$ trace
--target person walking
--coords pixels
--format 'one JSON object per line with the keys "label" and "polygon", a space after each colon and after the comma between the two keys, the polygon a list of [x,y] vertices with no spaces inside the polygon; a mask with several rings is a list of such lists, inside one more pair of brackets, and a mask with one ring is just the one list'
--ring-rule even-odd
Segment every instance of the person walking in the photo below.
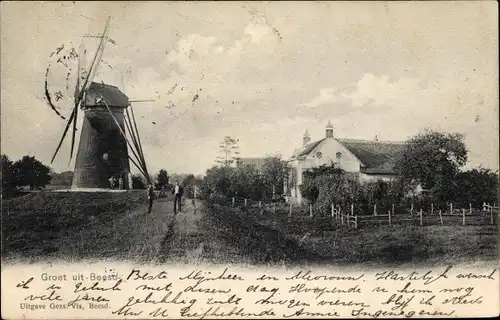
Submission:
{"label": "person walking", "polygon": [[148,204],[148,214],[150,214],[152,210],[153,201],[154,197],[154,188],[152,184],[149,184],[147,188]]}
{"label": "person walking", "polygon": [[174,214],[178,213],[177,212],[177,207],[180,213],[181,211],[182,213],[182,200],[183,190],[182,186],[180,186],[178,181],[175,181],[175,184],[173,188],[172,189],[172,193],[174,196]]}

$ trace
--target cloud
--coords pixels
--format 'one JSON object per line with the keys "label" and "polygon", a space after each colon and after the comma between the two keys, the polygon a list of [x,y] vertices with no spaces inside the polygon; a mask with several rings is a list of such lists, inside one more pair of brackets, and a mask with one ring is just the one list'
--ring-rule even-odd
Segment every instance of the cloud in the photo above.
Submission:
{"label": "cloud", "polygon": [[[470,150],[470,163],[481,163],[480,156],[487,154],[492,167],[498,167],[498,160],[494,160],[494,154],[498,152],[498,109],[490,103],[486,104],[485,101],[494,101],[498,94],[491,84],[481,85],[479,77],[472,71],[462,74],[461,82],[456,77],[444,75],[431,81],[422,77],[405,77],[394,79],[385,74],[379,76],[369,73],[362,75],[359,80],[342,90],[336,90],[329,88],[320,90],[320,94],[304,105],[313,108],[320,117],[326,118],[335,114],[334,123],[338,136],[371,139],[376,133],[381,139],[394,140],[403,140],[421,131],[427,127],[440,131],[451,132],[459,132],[465,134],[465,141]],[[340,108],[332,108],[331,103],[347,106],[349,112],[339,112]],[[481,144],[486,145],[482,151],[477,147]],[[488,135],[490,139],[484,140]]]}
{"label": "cloud", "polygon": [[337,90],[336,88],[324,88],[319,91],[319,95],[314,98],[306,103],[302,104],[302,106],[309,107],[315,107],[333,102],[339,98],[336,94]]}

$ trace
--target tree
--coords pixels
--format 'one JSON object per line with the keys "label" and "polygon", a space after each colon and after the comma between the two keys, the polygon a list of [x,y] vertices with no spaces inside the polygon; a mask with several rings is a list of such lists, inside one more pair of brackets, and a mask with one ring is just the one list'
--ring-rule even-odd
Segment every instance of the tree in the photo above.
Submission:
{"label": "tree", "polygon": [[427,131],[412,138],[396,164],[396,168],[399,172],[401,181],[405,192],[415,192],[418,186],[429,192],[432,197],[439,201],[444,201],[452,197],[453,189],[453,182],[460,169],[467,162],[467,151],[461,134],[455,133],[443,133],[426,130]]}
{"label": "tree", "polygon": [[285,181],[288,177],[290,168],[287,164],[287,162],[282,160],[280,156],[265,157],[262,169],[262,178],[265,188],[266,195],[282,194]]}
{"label": "tree", "polygon": [[454,195],[454,202],[461,206],[466,207],[470,203],[476,207],[481,206],[483,202],[490,203],[495,203],[498,198],[498,178],[499,180],[498,172],[493,172],[492,170],[483,168],[478,168],[459,173],[456,177]]}
{"label": "tree", "polygon": [[192,174],[188,174],[184,179],[182,182],[182,183],[185,187],[194,186],[200,186],[203,182],[203,178],[197,177],[196,176]]}
{"label": "tree", "polygon": [[29,186],[31,190],[44,188],[48,184],[49,184],[52,178],[49,173],[50,173],[50,168],[39,161],[33,157],[28,156],[24,156],[23,158],[17,161],[13,165],[13,173],[16,180],[16,184],[19,186]]}
{"label": "tree", "polygon": [[196,180],[195,176],[192,174],[188,174],[184,179],[182,182],[183,186],[189,186],[194,185],[196,184],[195,180]]}
{"label": "tree", "polygon": [[230,166],[236,163],[239,159],[239,151],[238,140],[234,139],[229,136],[226,136],[219,146],[220,150],[220,155],[217,157],[216,162],[218,165],[225,166]]}
{"label": "tree", "polygon": [[1,164],[2,168],[1,172],[2,188],[2,197],[8,197],[14,193],[16,189],[16,182],[13,175],[13,162],[9,159],[7,155],[3,154],[1,156]]}
{"label": "tree", "polygon": [[161,169],[158,174],[157,177],[156,185],[157,189],[161,189],[163,187],[167,186],[169,183],[169,178],[167,170]]}
{"label": "tree", "polygon": [[214,166],[206,171],[206,175],[203,181],[201,189],[203,197],[207,198],[213,194],[217,194],[226,196],[230,196],[232,177],[235,173],[236,169],[229,167],[222,167]]}
{"label": "tree", "polygon": [[239,167],[235,169],[233,174],[230,177],[230,196],[236,196],[251,199],[257,200],[262,199],[263,195],[264,187],[263,183],[258,171],[254,166],[250,165],[245,165]]}

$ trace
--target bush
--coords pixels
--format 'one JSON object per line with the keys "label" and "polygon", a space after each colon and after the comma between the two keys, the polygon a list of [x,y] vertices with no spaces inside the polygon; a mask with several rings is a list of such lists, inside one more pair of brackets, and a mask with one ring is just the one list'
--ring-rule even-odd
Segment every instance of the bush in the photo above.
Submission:
{"label": "bush", "polygon": [[360,184],[357,175],[333,168],[324,167],[317,170],[311,170],[304,174],[305,179],[301,190],[306,199],[314,203],[315,208],[321,212],[329,212],[332,204],[346,208],[350,208],[351,204],[354,204],[354,209],[357,214],[372,214],[374,205],[377,204],[377,212],[384,213],[392,209],[392,204],[398,210],[407,205],[412,200],[404,199],[401,184],[397,181],[385,182],[387,181],[380,181]]}

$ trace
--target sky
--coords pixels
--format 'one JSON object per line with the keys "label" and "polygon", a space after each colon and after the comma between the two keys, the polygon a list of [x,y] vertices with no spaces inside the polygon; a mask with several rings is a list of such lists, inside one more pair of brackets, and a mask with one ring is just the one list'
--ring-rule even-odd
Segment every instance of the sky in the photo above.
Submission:
{"label": "sky", "polygon": [[[333,124],[335,137],[359,139],[404,140],[428,128],[439,131],[463,133],[469,153],[468,167],[481,166],[497,170],[499,165],[498,62],[498,12],[496,2],[221,2],[76,2],[1,2],[1,151],[14,160],[30,153],[49,165],[66,122],[54,113],[43,97],[47,66],[51,67],[47,82],[54,88],[65,87],[65,69],[49,55],[62,45],[77,48],[83,40],[89,62],[97,45],[97,39],[82,36],[102,34],[107,16],[111,16],[109,35],[114,43],[107,43],[95,80],[122,87],[131,100],[154,98],[154,102],[137,103],[133,105],[149,171],[153,172],[163,168],[170,172],[201,174],[214,164],[219,151],[219,144],[226,135],[238,139],[241,157],[259,157],[276,154],[287,158],[301,145],[304,132],[308,130],[313,140],[322,139],[328,120]],[[69,139],[67,139],[51,167],[58,172],[73,169],[74,163],[69,163]],[[62,112],[70,111],[69,89],[59,103]]]}

